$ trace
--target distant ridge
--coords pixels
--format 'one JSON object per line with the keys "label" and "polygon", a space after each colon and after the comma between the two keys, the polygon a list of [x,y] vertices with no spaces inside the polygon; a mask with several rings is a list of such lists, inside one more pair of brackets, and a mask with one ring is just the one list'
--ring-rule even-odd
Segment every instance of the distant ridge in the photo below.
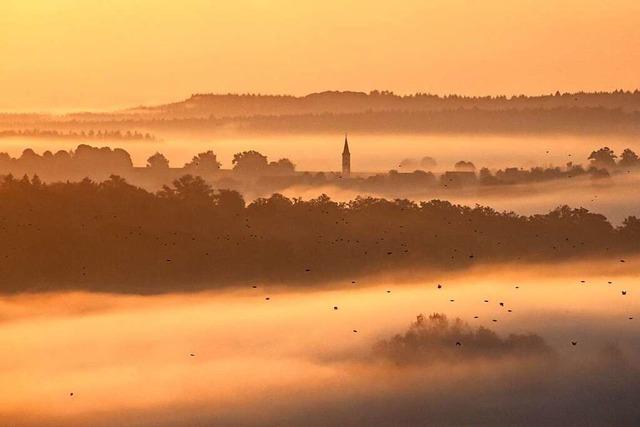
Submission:
{"label": "distant ridge", "polygon": [[98,113],[74,113],[62,115],[30,114],[0,114],[0,130],[41,129],[75,131],[98,129],[110,131],[136,129],[162,136],[163,133],[188,131],[192,135],[212,136],[221,132],[264,134],[303,133],[342,133],[346,130],[363,133],[498,133],[503,134],[556,133],[580,135],[601,134],[615,134],[640,135],[640,90],[610,92],[589,92],[561,93],[533,96],[472,96],[424,94],[398,95],[388,91],[357,92],[351,91],[326,91],[302,96],[246,94],[195,94],[184,100],[156,106],[144,106],[118,111]]}
{"label": "distant ridge", "polygon": [[390,91],[355,92],[351,91],[327,91],[309,94],[304,96],[248,94],[223,94],[203,93],[195,94],[182,101],[156,106],[139,107],[125,111],[130,114],[159,115],[176,118],[232,117],[262,115],[281,115],[362,113],[372,111],[437,111],[474,108],[486,110],[580,108],[597,108],[620,109],[626,112],[640,111],[640,91],[627,91],[619,90],[612,92],[589,92],[561,93],[533,96],[485,96],[437,95],[425,93],[417,93],[409,95],[397,95]]}
{"label": "distant ridge", "polygon": [[438,95],[420,92],[408,95],[399,95],[392,92],[375,90],[370,92],[344,91],[327,91],[312,93],[303,96],[260,94],[236,94],[196,93],[183,100],[165,104],[134,107],[117,111],[91,112],[77,112],[59,115],[39,113],[0,113],[0,121],[11,120],[17,121],[46,120],[51,118],[78,119],[113,119],[137,116],[144,118],[163,118],[167,119],[247,117],[259,115],[269,116],[276,115],[334,114],[391,111],[420,112],[466,109],[497,110],[528,109],[590,108],[618,109],[625,112],[633,112],[640,111],[640,90],[618,90],[611,92],[570,92],[531,96],[519,95],[490,95],[486,96]]}

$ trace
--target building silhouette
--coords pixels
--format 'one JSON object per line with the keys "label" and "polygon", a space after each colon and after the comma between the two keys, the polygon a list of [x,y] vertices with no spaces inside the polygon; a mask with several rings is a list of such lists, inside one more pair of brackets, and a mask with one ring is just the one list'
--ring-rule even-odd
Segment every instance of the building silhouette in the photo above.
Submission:
{"label": "building silhouette", "polygon": [[349,178],[350,176],[351,169],[350,160],[350,154],[347,137],[345,134],[344,149],[343,147],[342,158],[342,177],[345,178]]}

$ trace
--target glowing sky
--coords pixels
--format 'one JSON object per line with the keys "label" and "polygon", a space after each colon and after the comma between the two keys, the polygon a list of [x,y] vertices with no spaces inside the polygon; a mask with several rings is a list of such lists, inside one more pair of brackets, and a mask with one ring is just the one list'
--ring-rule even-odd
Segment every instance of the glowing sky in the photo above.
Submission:
{"label": "glowing sky", "polygon": [[252,92],[301,94],[328,89],[355,90],[387,89],[402,93],[421,92],[477,94],[547,93],[552,91],[634,89],[640,86],[640,4],[637,0],[331,0],[316,1],[279,0],[1,0],[0,5],[0,110],[95,109],[179,100],[195,92]]}

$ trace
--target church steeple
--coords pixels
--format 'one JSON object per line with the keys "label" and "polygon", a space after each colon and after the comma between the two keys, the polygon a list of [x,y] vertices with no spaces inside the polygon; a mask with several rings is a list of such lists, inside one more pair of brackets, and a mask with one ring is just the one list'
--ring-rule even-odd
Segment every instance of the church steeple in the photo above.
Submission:
{"label": "church steeple", "polygon": [[350,176],[350,153],[348,143],[347,135],[345,134],[344,146],[342,156],[342,177],[345,178],[349,178]]}

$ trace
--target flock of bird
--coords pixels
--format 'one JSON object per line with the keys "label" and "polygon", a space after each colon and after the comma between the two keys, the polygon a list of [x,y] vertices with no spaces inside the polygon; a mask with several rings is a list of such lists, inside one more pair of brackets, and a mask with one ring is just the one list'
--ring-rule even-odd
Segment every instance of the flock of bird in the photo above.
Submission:
{"label": "flock of bird", "polygon": [[[436,284],[436,289],[439,290],[443,289],[445,286],[440,283]],[[570,345],[575,346],[579,343],[575,340],[570,340]],[[627,290],[620,290],[621,296],[627,296]],[[506,304],[501,301],[497,303],[499,307],[504,308]],[[455,345],[458,346],[462,346],[462,342],[456,340]],[[487,304],[491,302],[487,299],[483,299],[483,303]],[[508,308],[506,313],[512,313],[514,309]],[[588,282],[585,280],[580,280],[580,284],[585,284]],[[499,320],[492,317],[491,321],[495,323]],[[626,262],[623,258],[618,261],[622,264]],[[333,310],[336,311],[340,308],[337,306],[333,306]],[[472,317],[476,320],[480,318],[477,314]],[[520,286],[515,284],[514,289],[519,290]],[[449,303],[454,303],[456,299],[449,299]],[[630,315],[627,320],[633,320],[634,318],[634,317]],[[353,333],[358,333],[358,329],[352,329]],[[612,285],[614,281],[607,281],[607,284]],[[252,285],[252,289],[257,289],[257,285]],[[266,297],[265,300],[269,301],[271,297]],[[387,294],[391,293],[391,290],[386,290]],[[355,280],[350,282],[353,284],[357,283]],[[305,269],[306,272],[310,272],[310,269]]]}
{"label": "flock of bird", "polygon": [[[442,283],[438,283],[435,288],[438,292],[446,288]],[[452,346],[461,347],[465,344],[460,341],[455,341]],[[577,346],[579,341],[573,339],[568,342],[572,346]],[[497,303],[498,307],[504,308],[505,304],[502,300]],[[627,296],[627,290],[620,290],[621,296]],[[339,306],[337,305],[332,306],[333,311],[339,311]],[[483,304],[489,304],[491,300],[487,299],[483,299]],[[271,301],[271,296],[265,296],[264,301]],[[194,352],[188,353],[189,357],[197,357]],[[354,334],[358,334],[359,330],[355,328],[351,330]],[[588,282],[585,280],[580,280],[579,283],[584,285]],[[251,289],[258,289],[258,285],[251,285]],[[515,285],[513,289],[520,290],[520,285]],[[498,319],[492,317],[491,322],[498,322]],[[308,273],[312,271],[309,267],[304,270]],[[510,308],[506,310],[509,314],[514,311]],[[623,263],[627,262],[623,258],[618,262]],[[454,304],[455,299],[451,298],[449,302]],[[356,284],[357,280],[352,280],[350,284]],[[390,294],[391,290],[387,289],[384,293]],[[479,319],[479,315],[474,315],[473,319]],[[73,398],[74,393],[70,391],[69,396]],[[612,285],[614,281],[607,281],[607,284]],[[633,320],[634,316],[629,316],[628,319]]]}
{"label": "flock of bird", "polygon": [[[505,308],[507,313],[513,313],[513,308],[507,308],[504,301],[498,301],[497,304],[499,308]],[[339,237],[333,240],[327,238],[328,242],[333,245],[343,243],[345,240]],[[407,253],[410,251],[405,243],[401,245],[400,253]],[[446,288],[441,282],[435,286],[438,291],[442,291]],[[571,346],[577,346],[579,342],[575,339],[571,339],[568,344]],[[455,341],[452,345],[456,347],[461,347],[465,344],[460,341]],[[385,241],[383,236],[373,242],[376,245]],[[303,269],[305,273],[312,274],[312,268],[308,267]],[[337,305],[331,305],[332,311],[337,311],[341,308]],[[325,236],[319,236],[316,243],[321,243]],[[622,297],[627,296],[627,290],[620,291]],[[348,224],[347,219],[341,218],[340,222],[344,224]],[[259,236],[255,234],[250,234],[248,238],[258,238]],[[468,259],[475,259],[475,254],[468,254]],[[264,301],[271,301],[271,296],[264,296]],[[352,332],[358,334],[360,330],[353,327]],[[490,299],[484,299],[483,304],[490,304]],[[188,357],[196,357],[196,353],[188,353]],[[390,256],[395,252],[390,250],[385,253]],[[259,289],[258,285],[251,285],[251,289]],[[455,298],[449,298],[449,303],[455,303]],[[498,322],[498,318],[490,318],[491,322]],[[231,235],[227,235],[223,238],[230,241]],[[385,294],[391,294],[391,290],[389,289],[385,290]],[[587,284],[586,280],[580,280],[580,284]],[[356,280],[351,280],[352,285],[358,284]],[[481,317],[474,314],[473,319],[478,319]],[[245,228],[249,229],[252,227],[247,223]],[[171,262],[171,258],[166,258],[166,262]],[[625,263],[625,259],[621,259],[619,263]],[[521,287],[517,285],[513,288],[517,290]],[[613,281],[608,281],[609,286],[613,284]],[[629,316],[628,319],[633,321],[633,316]],[[72,392],[68,394],[73,397],[75,393]],[[591,201],[593,202],[598,197],[596,196]],[[451,226],[451,221],[447,223]],[[367,251],[363,252],[366,256]],[[340,223],[336,220],[336,224]],[[361,243],[357,241],[353,243]],[[455,257],[452,254],[452,259]]]}
{"label": "flock of bird", "polygon": [[[451,345],[459,349],[465,345],[462,341],[456,341]],[[435,286],[436,291],[441,291],[445,289],[445,286],[441,283],[437,283]],[[573,347],[578,345],[578,341],[575,339],[571,339],[568,344]],[[504,309],[506,306],[504,301],[498,301],[497,306]],[[624,289],[620,291],[621,297],[626,297],[629,293]],[[333,311],[337,311],[341,308],[337,305],[330,306]],[[356,334],[361,333],[359,329],[353,327],[352,333]],[[304,272],[308,274],[313,272],[310,267],[304,269]],[[483,299],[482,304],[490,304],[490,299]],[[252,284],[250,289],[258,289],[259,285]],[[581,280],[578,282],[582,285],[587,284],[587,280]],[[490,318],[491,322],[495,323],[498,322],[498,318]],[[265,296],[264,301],[271,301],[271,296]],[[196,357],[196,353],[188,353],[188,357]],[[393,292],[389,289],[385,289],[385,294],[390,294]],[[506,308],[506,313],[511,313],[514,311],[510,308]],[[449,303],[455,303],[455,298],[449,298]],[[358,283],[356,280],[351,280],[351,284],[354,285]],[[607,281],[607,284],[614,285],[614,281]],[[520,289],[520,285],[515,285],[514,288],[516,290]],[[620,258],[619,263],[624,263],[627,261]],[[473,319],[478,319],[481,317],[474,314]],[[633,320],[634,316],[629,316],[627,320]],[[69,396],[74,398],[74,394],[72,391]]]}

